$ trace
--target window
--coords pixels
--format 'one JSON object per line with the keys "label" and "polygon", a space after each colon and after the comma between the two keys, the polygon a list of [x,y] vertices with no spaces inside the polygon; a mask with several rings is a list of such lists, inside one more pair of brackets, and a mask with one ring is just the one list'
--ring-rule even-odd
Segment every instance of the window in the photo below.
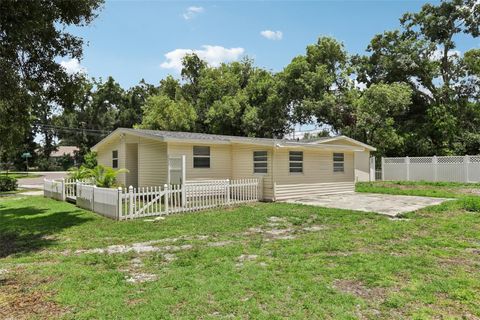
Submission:
{"label": "window", "polygon": [[112,153],[112,168],[118,168],[118,150],[113,150]]}
{"label": "window", "polygon": [[303,152],[301,151],[290,151],[289,154],[289,172],[292,173],[303,173]]}
{"label": "window", "polygon": [[254,150],[253,155],[254,173],[259,173],[264,174],[268,172],[267,165],[267,151],[255,151]]}
{"label": "window", "polygon": [[333,172],[344,172],[344,153],[333,153]]}
{"label": "window", "polygon": [[206,146],[194,146],[193,149],[193,167],[196,168],[210,168],[210,147]]}

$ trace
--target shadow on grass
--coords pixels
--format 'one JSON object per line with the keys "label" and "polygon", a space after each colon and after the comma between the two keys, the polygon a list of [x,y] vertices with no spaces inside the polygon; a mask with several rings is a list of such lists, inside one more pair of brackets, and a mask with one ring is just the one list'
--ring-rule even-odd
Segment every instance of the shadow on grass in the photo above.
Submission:
{"label": "shadow on grass", "polygon": [[58,241],[55,235],[65,229],[82,224],[93,219],[83,216],[81,210],[73,208],[68,211],[53,211],[36,207],[28,206],[17,208],[10,208],[0,205],[0,259],[13,254],[22,254],[37,251],[53,245]]}

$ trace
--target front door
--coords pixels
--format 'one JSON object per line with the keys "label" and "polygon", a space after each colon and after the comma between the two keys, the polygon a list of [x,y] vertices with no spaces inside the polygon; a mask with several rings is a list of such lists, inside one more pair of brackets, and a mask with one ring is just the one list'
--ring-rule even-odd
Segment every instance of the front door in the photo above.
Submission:
{"label": "front door", "polygon": [[186,157],[187,156],[183,155],[179,157],[169,157],[168,160],[168,184],[171,185],[171,184],[178,185],[183,184],[185,181],[185,161]]}

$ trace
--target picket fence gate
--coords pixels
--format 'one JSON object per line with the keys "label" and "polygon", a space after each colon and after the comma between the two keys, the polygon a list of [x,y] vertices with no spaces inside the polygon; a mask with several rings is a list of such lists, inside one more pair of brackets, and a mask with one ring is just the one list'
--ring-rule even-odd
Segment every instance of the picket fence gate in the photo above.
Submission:
{"label": "picket fence gate", "polygon": [[95,212],[107,217],[118,220],[124,220],[145,217],[167,215],[172,213],[196,211],[217,207],[259,201],[261,197],[261,179],[243,179],[231,180],[224,180],[192,181],[179,185],[170,185],[136,188],[132,187],[115,189],[101,188],[91,185],[91,181],[44,180],[44,196],[60,200],[74,199],[79,207]]}
{"label": "picket fence gate", "polygon": [[150,187],[119,189],[119,220],[131,219],[142,217],[166,215],[173,213],[197,211],[211,208],[238,204],[258,201],[261,199],[259,191],[261,184],[259,179],[245,179],[231,180],[228,179],[224,180],[217,180],[189,182],[181,185],[170,185],[165,184],[163,187]]}

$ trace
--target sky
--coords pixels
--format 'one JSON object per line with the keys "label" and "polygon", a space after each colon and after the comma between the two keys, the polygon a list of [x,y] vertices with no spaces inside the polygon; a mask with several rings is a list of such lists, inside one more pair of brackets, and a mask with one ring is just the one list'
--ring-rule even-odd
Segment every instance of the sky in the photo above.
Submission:
{"label": "sky", "polygon": [[[184,54],[194,51],[214,66],[222,62],[238,60],[245,56],[253,58],[256,65],[274,71],[280,71],[296,56],[304,53],[307,45],[315,43],[319,36],[331,36],[344,43],[349,54],[364,53],[369,42],[375,34],[398,28],[401,15],[406,12],[418,11],[426,1],[403,0],[399,1],[380,0],[374,1],[331,1],[140,1],[106,1],[96,20],[90,26],[69,28],[73,34],[83,37],[86,43],[82,61],[65,60],[61,63],[70,72],[82,71],[95,78],[111,76],[125,88],[133,86],[143,78],[149,83],[156,84],[170,73],[178,78],[181,58]],[[479,46],[480,41],[463,38],[458,40],[458,48],[460,52]]]}

